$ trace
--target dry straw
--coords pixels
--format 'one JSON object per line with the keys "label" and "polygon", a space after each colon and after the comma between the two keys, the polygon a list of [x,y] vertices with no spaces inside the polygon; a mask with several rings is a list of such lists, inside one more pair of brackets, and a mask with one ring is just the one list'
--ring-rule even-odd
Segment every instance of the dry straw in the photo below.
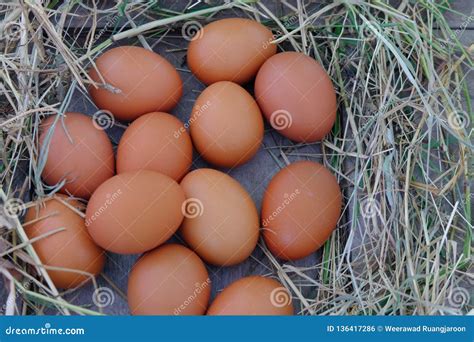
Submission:
{"label": "dry straw", "polygon": [[[466,78],[473,65],[473,46],[463,46],[459,40],[461,31],[450,28],[443,15],[451,10],[447,1],[399,1],[396,8],[383,1],[334,1],[327,5],[304,5],[307,1],[281,1],[284,17],[266,2],[239,1],[180,13],[159,6],[154,2],[123,1],[107,9],[96,8],[99,1],[72,1],[58,7],[59,1],[21,0],[1,4],[0,105],[1,110],[0,169],[3,202],[13,198],[30,199],[53,191],[41,183],[40,173],[43,161],[38,159],[38,124],[45,115],[64,112],[75,89],[84,91],[91,81],[85,72],[95,57],[114,42],[125,39],[145,47],[151,47],[168,35],[179,35],[182,26],[189,20],[205,23],[222,11],[253,18],[272,28],[281,47],[310,54],[324,65],[336,86],[339,102],[338,118],[332,133],[321,145],[321,154],[302,154],[301,145],[267,146],[267,150],[281,166],[292,156],[321,159],[343,185],[345,205],[338,229],[323,247],[321,263],[302,268],[276,260],[261,243],[266,263],[292,293],[301,314],[464,314],[473,308],[468,296],[472,289],[472,179],[472,106]],[[40,314],[50,310],[62,313],[98,314],[87,307],[74,305],[74,295],[60,293],[54,286],[32,247],[18,218],[4,216],[0,222],[0,269],[8,296],[1,305],[5,314]]]}

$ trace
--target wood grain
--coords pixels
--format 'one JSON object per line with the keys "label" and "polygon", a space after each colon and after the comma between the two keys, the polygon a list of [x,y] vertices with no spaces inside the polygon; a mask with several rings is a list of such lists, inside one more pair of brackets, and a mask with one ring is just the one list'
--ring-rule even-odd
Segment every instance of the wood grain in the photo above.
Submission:
{"label": "wood grain", "polygon": [[[271,178],[279,169],[269,152],[262,147],[255,158],[248,163],[238,168],[231,170],[223,170],[239,181],[249,191],[259,210],[264,190]],[[269,265],[258,246],[250,258],[241,264],[236,266],[223,268],[212,266],[208,267],[212,283],[212,297],[231,282],[244,276],[257,274],[268,275],[275,275],[276,270]],[[104,273],[122,292],[126,293],[128,274],[138,256],[126,256],[108,253]],[[179,71],[184,83],[184,91],[182,99],[172,113],[185,122],[189,119],[192,106],[195,99],[204,87],[192,74],[186,71]],[[188,69],[185,62],[187,41],[176,35],[170,35],[157,45],[155,50],[169,60],[173,65],[181,70]],[[466,26],[467,29],[459,34],[459,39],[466,45],[474,44],[474,36],[474,20],[465,26],[465,20],[461,16],[451,12],[446,14],[447,20],[454,29]],[[92,301],[93,285],[88,285],[74,293],[66,296],[76,304],[89,306]],[[92,115],[96,110],[93,104],[78,92],[68,110],[82,112]],[[123,315],[129,313],[126,301],[116,292],[114,302],[103,309],[104,314]],[[473,15],[473,0],[468,0],[453,1],[453,9],[467,15]],[[278,145],[286,141],[267,127],[267,132],[264,139],[264,145],[268,147]],[[262,1],[278,15],[284,15],[286,7],[282,6],[279,1]],[[311,256],[294,264],[299,266],[308,265],[313,265],[319,261],[321,256],[318,252]],[[181,10],[188,1],[162,1],[163,6],[175,10]],[[124,129],[115,127],[107,131],[116,146]],[[192,168],[210,167],[195,154]],[[471,99],[474,93],[474,78],[471,70],[467,70]],[[313,145],[299,150],[303,153],[320,153],[319,146]],[[99,286],[111,286],[103,277],[98,277]],[[236,11],[224,14],[220,14],[215,17],[242,15]],[[0,286],[1,297],[5,298],[5,291],[4,286]],[[313,271],[307,274],[311,277],[317,276]],[[180,241],[179,236],[175,236],[172,241]],[[288,2],[296,4],[296,0]],[[153,40],[147,40],[150,44]],[[169,50],[183,49],[178,51]]]}

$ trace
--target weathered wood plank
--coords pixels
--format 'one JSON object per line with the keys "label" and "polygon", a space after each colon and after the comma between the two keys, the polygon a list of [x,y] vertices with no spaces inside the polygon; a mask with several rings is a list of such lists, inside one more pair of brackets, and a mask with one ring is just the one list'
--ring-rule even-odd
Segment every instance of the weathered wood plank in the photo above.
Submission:
{"label": "weathered wood plank", "polygon": [[[269,153],[262,147],[255,158],[248,163],[231,171],[230,174],[242,184],[251,194],[258,208],[260,208],[264,190],[273,175],[278,171],[278,167]],[[243,276],[254,274],[270,274],[275,271],[266,263],[261,250],[257,248],[250,259],[237,266],[222,268],[212,266],[208,267],[212,282],[212,296],[233,281]],[[106,267],[103,273],[114,282],[122,292],[126,292],[128,274],[138,256],[125,256],[108,253]],[[179,104],[172,112],[186,123],[189,118],[194,99],[205,86],[187,71],[179,71],[184,82],[184,90],[183,97]],[[185,61],[186,50],[170,52],[170,48],[186,48],[187,42],[175,36],[167,38],[160,44],[156,46],[156,51],[163,55],[176,67],[183,69],[187,69]],[[76,95],[68,110],[83,112],[91,115],[97,110],[84,96]],[[70,296],[75,303],[87,305],[91,303],[93,290],[92,285],[88,285]],[[113,304],[104,308],[104,312],[110,314],[128,314],[128,306],[124,299],[116,295]],[[462,0],[453,2],[453,8],[459,12],[473,14],[473,2],[469,0]],[[269,130],[265,136],[264,142],[265,146],[274,146],[281,143],[285,139]],[[461,16],[448,13],[446,16],[451,25],[455,28],[463,25],[465,20]],[[474,40],[474,31],[467,30],[460,33],[459,39],[465,44],[472,44]],[[294,264],[298,265],[314,265],[320,258],[319,252]],[[124,129],[116,127],[107,132],[116,146]],[[187,1],[171,1],[162,1],[164,8],[168,5],[175,10],[181,10]],[[284,12],[284,8],[279,1],[265,1],[279,16]],[[468,77],[471,99],[474,93],[474,77],[470,69]],[[193,168],[210,166],[195,155]],[[319,153],[319,146],[307,146],[302,152],[313,153]],[[99,286],[111,286],[102,278],[98,278]],[[474,27],[474,22],[467,24],[467,27]],[[3,286],[0,292],[2,299],[4,290]],[[173,241],[179,241],[179,237],[175,237]],[[309,275],[314,277],[314,273]]]}

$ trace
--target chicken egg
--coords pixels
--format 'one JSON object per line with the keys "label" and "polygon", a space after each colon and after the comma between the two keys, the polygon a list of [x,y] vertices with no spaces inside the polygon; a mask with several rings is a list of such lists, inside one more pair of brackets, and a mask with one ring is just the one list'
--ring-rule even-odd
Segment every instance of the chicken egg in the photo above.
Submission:
{"label": "chicken egg", "polygon": [[28,210],[25,216],[25,231],[30,240],[37,239],[32,245],[42,262],[46,267],[48,273],[55,286],[65,289],[77,287],[102,271],[105,261],[105,252],[93,242],[87,231],[84,220],[75,210],[81,210],[85,207],[79,202],[63,195],[58,195],[54,198],[46,200]]}
{"label": "chicken egg", "polygon": [[212,84],[201,93],[195,102],[190,120],[190,133],[195,147],[203,158],[214,165],[231,168],[245,163],[255,155],[260,147],[264,132],[263,119],[258,105],[249,93],[240,86],[232,82],[223,81]]}
{"label": "chicken egg", "polygon": [[183,238],[196,253],[208,263],[224,266],[237,264],[245,260],[252,252],[256,246],[259,233],[259,223],[258,212],[252,199],[245,189],[235,180],[225,173],[211,169],[199,169],[191,172],[184,177],[181,184],[186,196],[186,200],[184,208],[184,219],[180,231]]}
{"label": "chicken egg", "polygon": [[264,115],[273,127],[283,135],[296,142],[314,142],[323,139],[330,131],[335,122],[336,114],[336,94],[331,80],[320,64],[312,58],[297,52],[283,52],[275,55],[267,60],[260,69],[255,80],[255,97]]}
{"label": "chicken egg", "polygon": [[273,40],[272,32],[262,24],[252,20],[241,18],[227,18],[215,21],[205,26],[193,36],[188,48],[187,62],[190,69],[201,81],[208,85],[220,81],[232,81],[241,84],[248,82],[255,76],[259,68],[268,58],[276,53],[277,46],[269,43]]}
{"label": "chicken egg", "polygon": [[205,313],[210,297],[211,285],[205,265],[196,254],[187,248],[176,244],[168,244],[146,253],[137,262],[130,273],[128,283],[128,302],[130,310],[133,315],[201,315]]}
{"label": "chicken egg", "polygon": [[[88,199],[94,190],[102,183],[114,175],[115,171],[115,163],[112,145],[107,135],[99,126],[94,124],[92,118],[81,113],[67,112],[64,116],[59,118],[51,116],[47,118],[41,123],[39,140],[41,148],[41,155],[48,154],[41,175],[46,184],[53,186],[65,179],[65,185],[61,188],[61,192],[70,194],[81,198]],[[54,130],[50,130],[54,123]]]}
{"label": "chicken egg", "polygon": [[207,311],[207,315],[293,315],[294,310],[293,308],[291,295],[283,285],[277,281],[272,279],[260,276],[249,276],[238,280],[234,282],[217,295]]}
{"label": "chicken egg", "polygon": [[137,171],[121,173],[107,180],[93,193],[87,206],[86,215],[86,224],[90,234],[97,244],[107,250],[117,253],[125,254],[142,253],[158,246],[170,238],[178,228],[183,218],[182,205],[185,199],[183,190],[174,180],[167,176],[157,172],[148,170]]}
{"label": "chicken egg", "polygon": [[178,181],[183,177],[188,170],[192,162],[192,145],[191,140],[181,121],[175,117],[169,114],[161,112],[155,112],[143,115],[131,123],[123,135],[120,141],[117,152],[117,173],[120,173],[145,169],[160,172]]}
{"label": "chicken egg", "polygon": [[89,92],[93,101],[99,109],[110,111],[118,120],[131,121],[144,114],[156,111],[168,112],[176,105],[182,94],[182,81],[176,69],[165,59],[155,52],[137,46],[120,46],[109,50],[99,56],[95,62],[97,69],[91,68],[89,72],[90,78],[101,86],[97,87],[92,84],[89,88]]}
{"label": "chicken egg", "polygon": [[296,260],[307,256],[320,248],[329,237],[335,228],[341,212],[342,195],[335,176],[321,164],[309,161],[300,161],[291,164],[278,172],[271,180],[265,192],[262,205],[262,215],[263,235],[267,246],[275,256],[288,260]]}

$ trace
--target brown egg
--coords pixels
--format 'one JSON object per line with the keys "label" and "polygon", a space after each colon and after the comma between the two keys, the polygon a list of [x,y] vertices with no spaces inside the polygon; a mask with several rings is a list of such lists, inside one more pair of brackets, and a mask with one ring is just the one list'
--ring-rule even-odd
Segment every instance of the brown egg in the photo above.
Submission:
{"label": "brown egg", "polygon": [[86,224],[92,237],[97,244],[107,250],[117,253],[125,254],[142,253],[158,246],[170,238],[178,228],[183,218],[181,207],[185,199],[183,190],[174,180],[167,176],[154,171],[144,170],[121,173],[104,182],[93,194],[88,204],[86,212]]}
{"label": "brown egg", "polygon": [[125,132],[120,141],[117,152],[117,173],[120,173],[145,169],[160,172],[178,181],[183,177],[188,170],[192,162],[192,145],[191,140],[181,121],[175,117],[169,114],[160,112],[154,112],[142,116],[131,123]]}
{"label": "brown egg", "polygon": [[235,83],[229,82],[219,82],[213,84],[205,89],[196,100],[190,120],[190,132],[194,145],[203,158],[214,165],[225,167],[233,167],[243,164],[254,156],[260,147],[264,132],[263,121],[258,105],[247,91]]}
{"label": "brown egg", "polygon": [[205,265],[197,255],[189,249],[177,244],[169,244],[160,247],[143,255],[134,266],[129,276],[128,285],[128,302],[130,310],[133,315],[201,315],[205,313],[210,298],[211,285]]}
{"label": "brown egg", "polygon": [[187,198],[184,207],[184,217],[180,232],[185,241],[208,263],[224,266],[237,264],[249,257],[257,243],[259,231],[259,222],[258,213],[252,198],[238,182],[226,174],[212,169],[198,169],[187,174],[182,181],[181,185]]}
{"label": "brown egg", "polygon": [[115,169],[114,155],[111,143],[106,133],[93,123],[92,118],[81,113],[67,112],[63,118],[58,118],[51,136],[50,129],[57,118],[52,116],[45,119],[41,124],[40,144],[42,156],[45,151],[46,143],[50,140],[47,157],[42,173],[43,180],[49,185],[54,185],[65,179],[67,183],[62,187],[61,192],[70,194],[77,197],[88,199],[94,190],[102,183],[114,175]]}
{"label": "brown egg", "polygon": [[336,115],[336,96],[333,84],[326,72],[317,61],[301,53],[295,52],[283,52],[269,58],[260,69],[257,75],[255,83],[255,96],[262,111],[273,127],[283,135],[296,142],[314,142],[323,139],[330,131],[335,121]]}
{"label": "brown egg", "polygon": [[[84,209],[84,205],[63,195],[58,195],[57,198],[50,199],[37,206],[29,208],[25,217],[25,223],[34,222],[25,226],[25,230],[29,239],[41,238],[35,241],[32,245],[44,265],[53,268],[64,268],[65,270],[53,269],[46,269],[52,281],[57,287],[65,289],[75,287],[88,280],[102,271],[105,261],[104,251],[95,244],[87,232],[84,219],[71,208]],[[65,229],[56,233],[51,233],[61,228]],[[52,235],[39,238],[48,234]]]}
{"label": "brown egg", "polygon": [[188,47],[187,62],[190,69],[203,83],[208,84],[220,81],[232,81],[241,84],[248,82],[254,77],[262,64],[270,57],[276,53],[277,46],[269,43],[273,40],[272,32],[262,24],[252,20],[240,18],[229,18],[212,22],[196,33]]}
{"label": "brown egg", "polygon": [[178,102],[182,94],[182,82],[178,73],[168,61],[156,53],[140,47],[130,46],[120,46],[107,51],[97,58],[95,63],[106,84],[111,85],[104,87],[104,83],[94,68],[90,69],[89,76],[96,82],[102,85],[98,89],[94,86],[89,86],[89,92],[98,109],[110,111],[118,120],[131,121],[144,114],[156,111],[170,111]]}
{"label": "brown egg", "polygon": [[293,315],[294,310],[290,293],[282,284],[275,280],[260,276],[249,276],[238,280],[227,287],[220,293],[217,296],[208,309],[207,315]]}
{"label": "brown egg", "polygon": [[271,252],[276,256],[288,260],[296,260],[307,256],[320,248],[329,237],[335,228],[341,212],[342,198],[341,192],[335,176],[321,164],[308,161],[300,161],[291,164],[280,171],[273,177],[265,192],[262,207],[262,224],[264,228],[263,235],[266,243]]}

